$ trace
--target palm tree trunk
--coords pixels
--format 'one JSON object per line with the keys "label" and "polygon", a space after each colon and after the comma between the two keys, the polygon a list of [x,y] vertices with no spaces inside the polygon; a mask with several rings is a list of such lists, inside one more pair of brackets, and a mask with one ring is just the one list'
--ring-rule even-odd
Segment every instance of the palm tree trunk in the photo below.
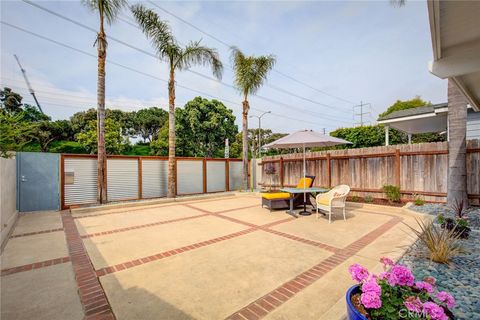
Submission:
{"label": "palm tree trunk", "polygon": [[450,206],[457,201],[463,201],[467,205],[467,184],[466,161],[466,129],[467,107],[467,101],[461,92],[457,87],[453,80],[449,79],[448,86],[448,134],[449,138],[448,145],[449,152],[448,157],[449,166],[448,170],[447,191],[447,201]]}
{"label": "palm tree trunk", "polygon": [[168,170],[168,188],[167,197],[172,198],[176,197],[176,172],[175,149],[175,144],[176,140],[175,133],[175,81],[174,68],[172,65],[170,68],[170,76],[168,85],[169,95],[169,147]]}
{"label": "palm tree trunk", "polygon": [[105,72],[106,50],[106,36],[103,29],[103,17],[101,17],[100,24],[100,29],[97,40],[98,56],[98,69],[97,92],[97,156],[97,201],[100,203],[107,203],[107,188],[106,165],[105,133]]}
{"label": "palm tree trunk", "polygon": [[242,126],[242,134],[243,148],[242,152],[243,164],[243,182],[242,186],[243,190],[248,190],[249,186],[248,175],[248,121],[249,103],[246,94],[243,101]]}

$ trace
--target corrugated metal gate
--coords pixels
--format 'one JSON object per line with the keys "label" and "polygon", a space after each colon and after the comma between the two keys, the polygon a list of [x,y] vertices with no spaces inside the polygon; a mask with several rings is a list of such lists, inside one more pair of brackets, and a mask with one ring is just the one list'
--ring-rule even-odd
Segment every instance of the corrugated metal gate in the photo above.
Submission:
{"label": "corrugated metal gate", "polygon": [[[118,201],[165,197],[167,193],[168,173],[168,157],[140,156],[108,156],[107,163],[107,195],[108,201]],[[177,157],[176,162],[176,168],[177,180],[176,191],[177,195],[186,195],[237,190],[242,187],[242,163],[240,159],[217,159],[187,158]],[[79,205],[96,203],[97,193],[97,160],[95,155],[76,155],[62,154],[61,159],[61,186],[63,191],[61,199],[61,207],[66,208]]]}

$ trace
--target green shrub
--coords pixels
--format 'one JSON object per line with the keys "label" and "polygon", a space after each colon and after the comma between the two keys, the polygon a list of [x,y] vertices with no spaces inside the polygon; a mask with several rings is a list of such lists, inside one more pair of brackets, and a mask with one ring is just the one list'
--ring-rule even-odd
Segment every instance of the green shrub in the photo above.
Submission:
{"label": "green shrub", "polygon": [[354,195],[350,197],[350,201],[354,202],[358,202],[360,200],[358,196]]}
{"label": "green shrub", "polygon": [[61,153],[80,154],[84,154],[88,153],[85,147],[81,144],[75,141],[53,141],[50,145],[48,151],[54,153]]}
{"label": "green shrub", "polygon": [[450,230],[447,228],[441,228],[433,224],[432,221],[427,221],[416,219],[416,220],[420,228],[414,228],[408,225],[407,225],[418,237],[421,243],[423,243],[427,248],[429,252],[429,258],[433,261],[438,263],[447,264],[454,257],[463,252],[462,248],[458,240],[460,239],[460,235],[455,232],[455,229]]}
{"label": "green shrub", "polygon": [[417,206],[423,206],[425,204],[425,200],[424,200],[418,196],[415,196],[414,200],[414,204]]}
{"label": "green shrub", "polygon": [[364,201],[367,203],[369,203],[373,202],[374,199],[373,198],[371,195],[368,195],[364,197]]}
{"label": "green shrub", "polygon": [[387,199],[391,202],[400,202],[400,187],[392,185],[386,185],[382,187],[383,191],[386,195]]}

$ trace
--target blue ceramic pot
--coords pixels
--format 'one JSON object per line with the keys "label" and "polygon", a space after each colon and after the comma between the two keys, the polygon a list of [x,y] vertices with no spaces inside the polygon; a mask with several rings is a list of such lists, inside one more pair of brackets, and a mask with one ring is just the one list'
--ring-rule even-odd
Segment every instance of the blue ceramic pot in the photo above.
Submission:
{"label": "blue ceramic pot", "polygon": [[360,313],[351,302],[351,301],[350,297],[355,294],[360,292],[360,286],[358,285],[357,285],[350,287],[346,294],[347,315],[347,319],[350,320],[367,320],[367,318]]}

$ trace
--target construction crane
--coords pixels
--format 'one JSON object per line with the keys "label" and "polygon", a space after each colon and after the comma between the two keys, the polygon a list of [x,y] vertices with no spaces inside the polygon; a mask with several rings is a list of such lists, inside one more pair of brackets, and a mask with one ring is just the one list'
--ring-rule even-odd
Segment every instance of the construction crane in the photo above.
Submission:
{"label": "construction crane", "polygon": [[34,90],[33,90],[29,81],[27,77],[25,69],[24,70],[16,54],[14,54],[14,56],[19,66],[30,93],[33,97],[38,108],[41,113],[44,114],[44,113],[36,97]]}

